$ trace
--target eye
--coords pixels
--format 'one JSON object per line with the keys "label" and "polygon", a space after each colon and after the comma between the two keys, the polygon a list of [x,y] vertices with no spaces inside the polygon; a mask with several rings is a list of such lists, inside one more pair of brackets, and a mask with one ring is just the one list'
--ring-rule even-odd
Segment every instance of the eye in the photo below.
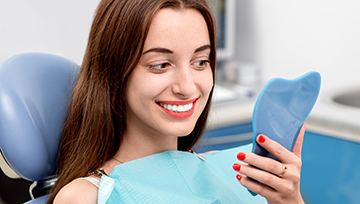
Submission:
{"label": "eye", "polygon": [[169,63],[162,63],[160,64],[155,64],[150,66],[150,68],[155,70],[159,70],[159,71],[167,68],[171,66],[171,64]]}
{"label": "eye", "polygon": [[200,69],[206,68],[209,63],[210,65],[210,61],[208,60],[199,60],[201,61],[197,61],[192,64],[198,68],[202,68]]}

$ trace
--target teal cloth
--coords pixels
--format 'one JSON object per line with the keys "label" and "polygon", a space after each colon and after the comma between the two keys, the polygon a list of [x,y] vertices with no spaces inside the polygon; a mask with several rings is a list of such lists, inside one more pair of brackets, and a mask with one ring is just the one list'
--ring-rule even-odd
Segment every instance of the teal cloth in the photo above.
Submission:
{"label": "teal cloth", "polygon": [[244,204],[258,204],[267,203],[263,197],[259,196],[254,197],[240,184],[236,178],[236,172],[232,169],[232,165],[238,161],[236,156],[239,151],[251,152],[252,145],[247,145],[202,156],[207,161],[204,161],[192,153],[180,151],[167,151],[132,161],[119,165],[114,168],[109,176],[102,176],[99,189],[98,200],[98,204],[109,203],[152,203],[185,203],[189,204],[196,203],[206,204],[210,203],[215,204],[221,203],[225,204],[229,203]]}

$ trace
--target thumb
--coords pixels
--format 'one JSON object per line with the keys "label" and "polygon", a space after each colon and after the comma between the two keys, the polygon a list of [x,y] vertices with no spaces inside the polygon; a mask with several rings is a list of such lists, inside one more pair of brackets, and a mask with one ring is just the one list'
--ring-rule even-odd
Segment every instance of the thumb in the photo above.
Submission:
{"label": "thumb", "polygon": [[303,141],[306,127],[306,121],[301,128],[299,132],[298,136],[296,140],[292,151],[297,157],[301,159],[301,154]]}

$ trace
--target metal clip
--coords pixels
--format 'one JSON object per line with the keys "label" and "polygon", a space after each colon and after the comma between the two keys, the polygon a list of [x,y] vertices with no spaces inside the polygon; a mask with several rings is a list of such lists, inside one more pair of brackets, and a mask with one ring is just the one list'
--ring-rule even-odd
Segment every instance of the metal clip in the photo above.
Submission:
{"label": "metal clip", "polygon": [[198,154],[191,150],[189,150],[189,152],[197,156],[197,157],[205,162],[207,161]]}
{"label": "metal clip", "polygon": [[99,169],[89,173],[88,176],[93,175],[95,175],[101,178],[103,175],[108,176],[104,170],[104,169],[101,168]]}

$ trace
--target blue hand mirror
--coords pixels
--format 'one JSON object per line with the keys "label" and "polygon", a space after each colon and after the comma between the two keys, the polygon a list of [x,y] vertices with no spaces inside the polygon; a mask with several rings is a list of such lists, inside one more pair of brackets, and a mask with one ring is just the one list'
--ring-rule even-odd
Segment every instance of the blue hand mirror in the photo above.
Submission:
{"label": "blue hand mirror", "polygon": [[277,160],[276,158],[263,148],[257,144],[256,139],[257,135],[262,134],[276,141],[289,150],[292,151],[295,142],[300,129],[310,113],[318,97],[320,88],[321,78],[319,72],[309,72],[302,76],[291,80],[276,78],[272,79],[265,84],[260,93],[255,104],[252,122],[254,135],[252,152],[262,156],[269,157]]}

